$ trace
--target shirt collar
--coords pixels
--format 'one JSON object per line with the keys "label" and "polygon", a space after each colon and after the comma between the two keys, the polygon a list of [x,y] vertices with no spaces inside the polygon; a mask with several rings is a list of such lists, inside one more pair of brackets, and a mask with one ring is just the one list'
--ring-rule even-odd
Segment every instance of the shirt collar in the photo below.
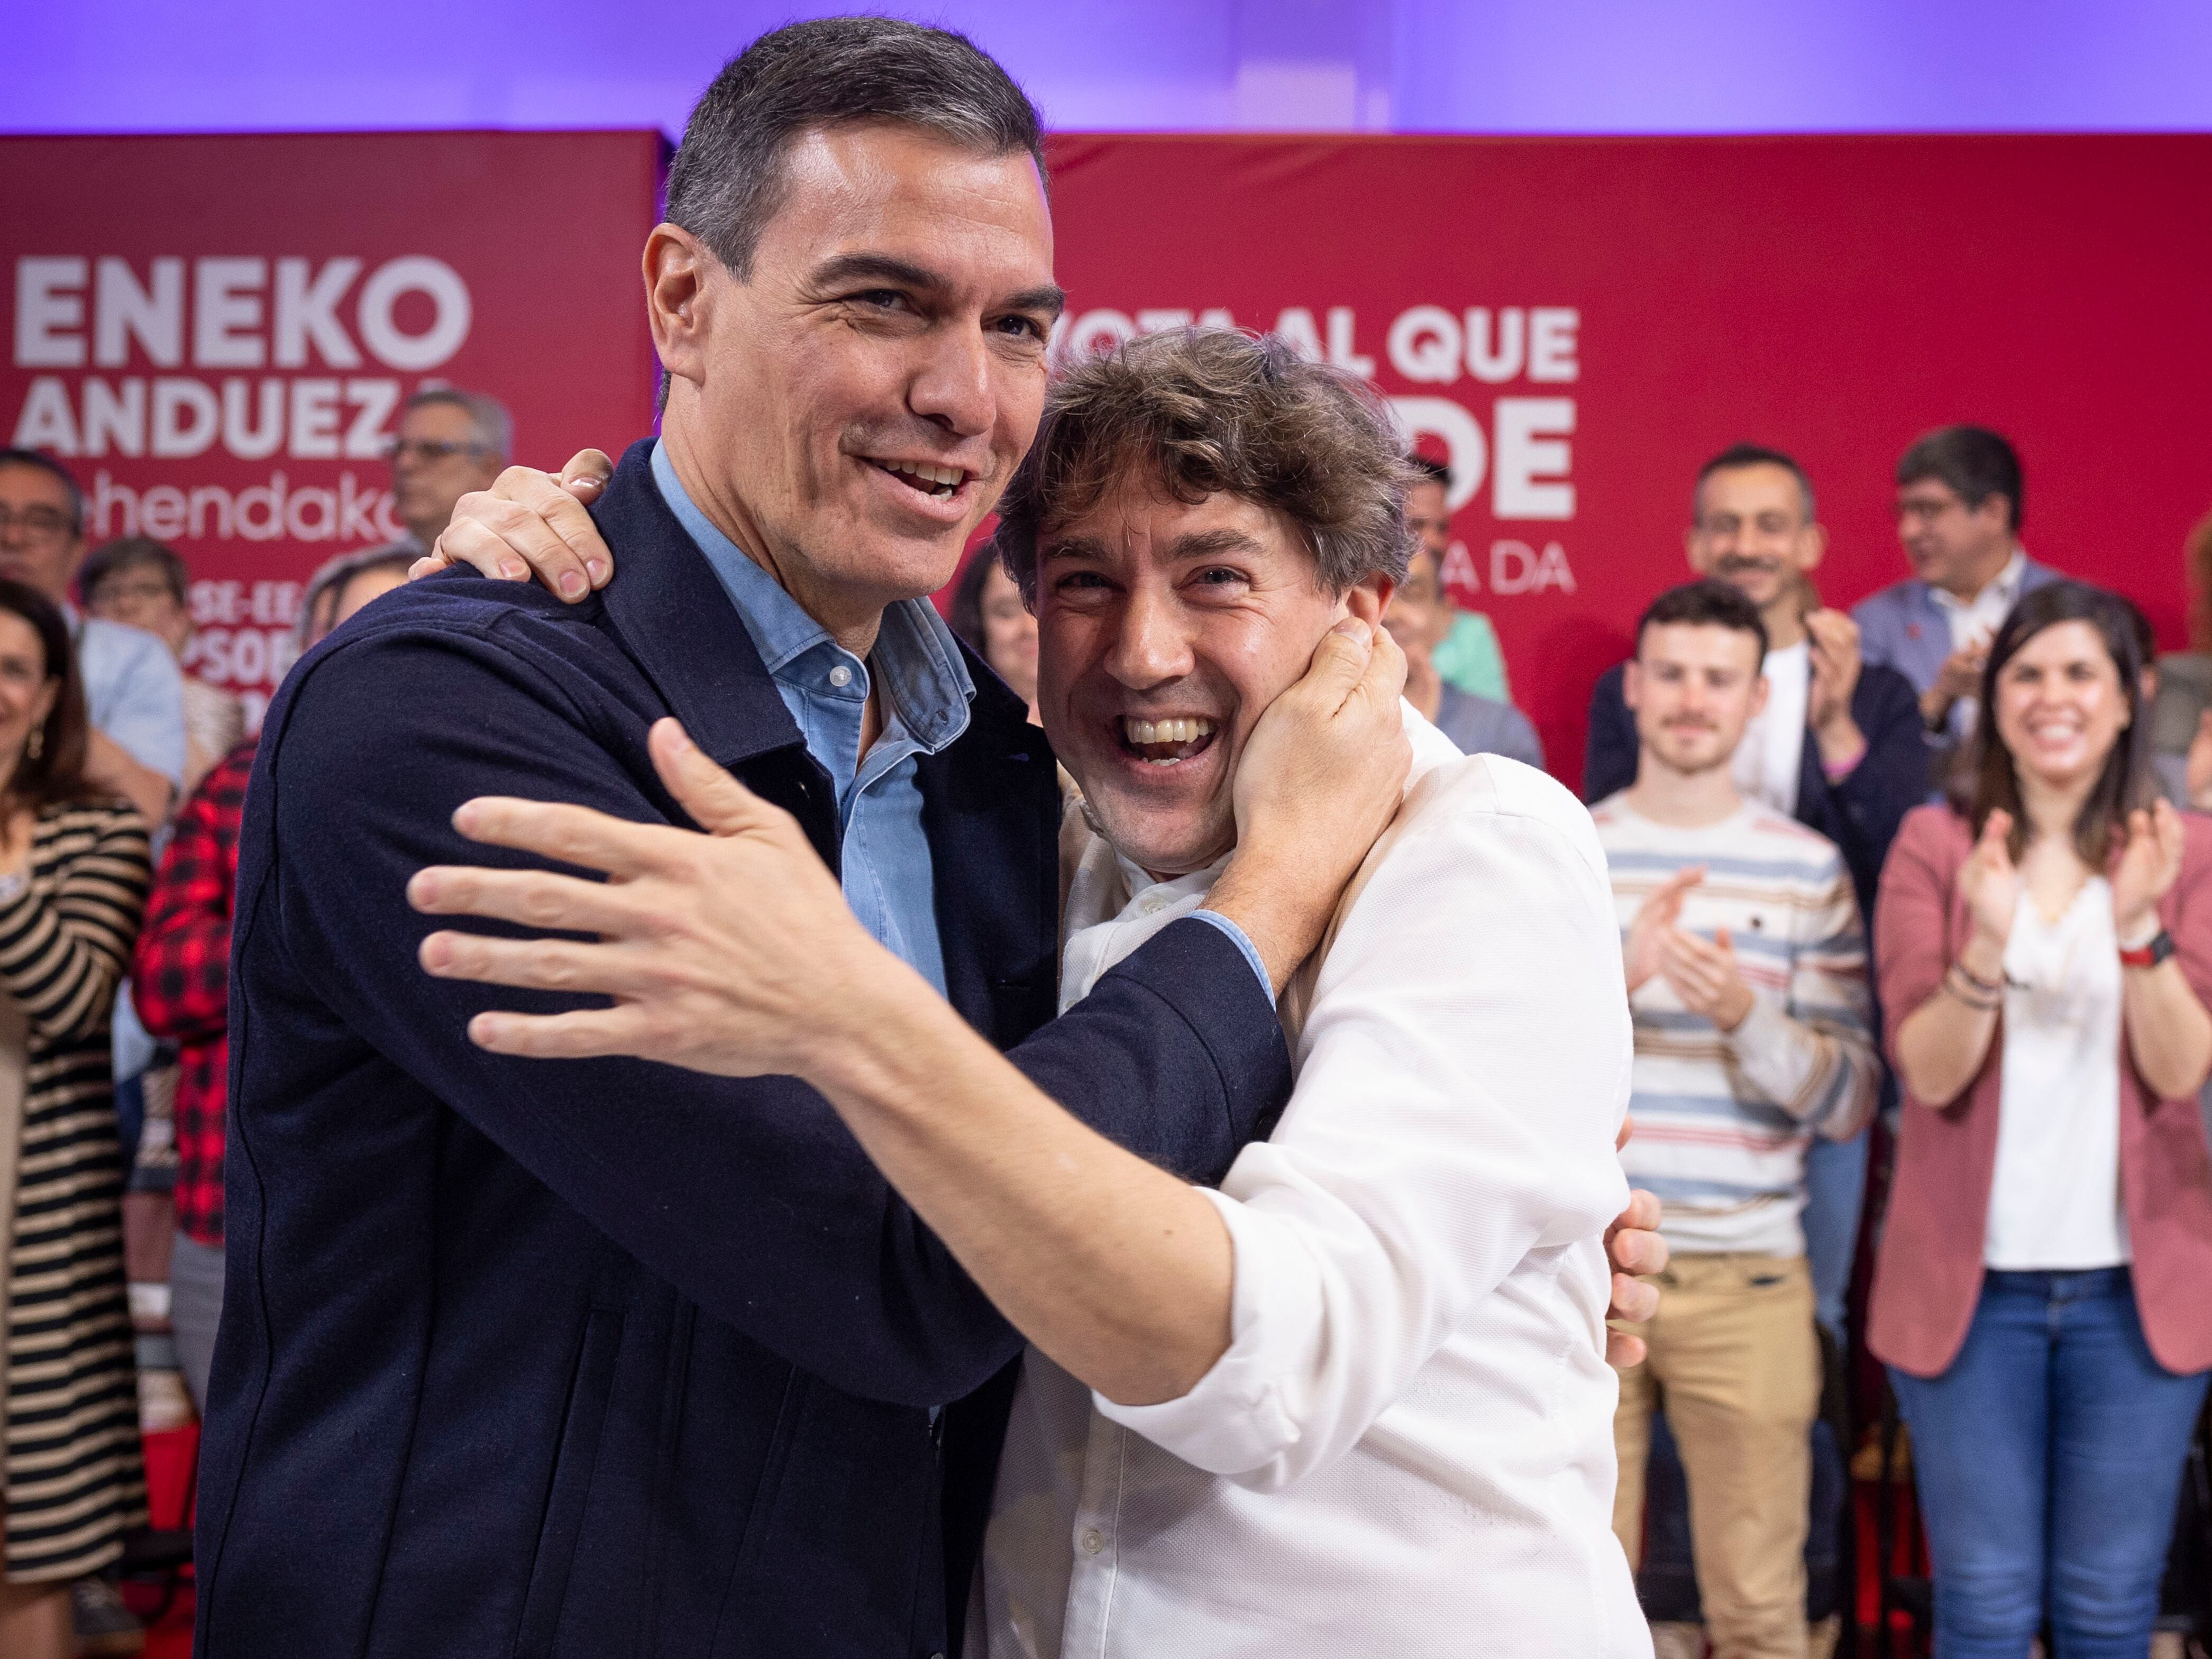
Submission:
{"label": "shirt collar", "polygon": [[[968,725],[975,688],[950,629],[929,600],[898,600],[885,610],[870,662],[890,706],[887,710],[924,750],[934,754],[957,738]],[[702,552],[736,610],[769,672],[781,682],[799,660],[822,646],[845,655],[827,630],[696,507],[678,480],[664,443],[655,443],[651,458],[652,476],[665,503]]]}
{"label": "shirt collar", "polygon": [[1972,600],[1962,600],[1947,590],[1930,583],[1929,586],[1930,596],[1939,608],[1952,611],[1966,611],[1994,598],[2007,611],[2016,599],[2027,562],[2024,550],[2015,545],[2011,556],[1984,591]]}

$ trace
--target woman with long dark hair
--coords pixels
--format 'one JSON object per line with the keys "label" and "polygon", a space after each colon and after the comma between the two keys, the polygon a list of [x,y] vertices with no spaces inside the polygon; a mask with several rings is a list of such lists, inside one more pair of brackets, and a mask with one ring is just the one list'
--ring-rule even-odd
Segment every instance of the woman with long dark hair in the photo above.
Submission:
{"label": "woman with long dark hair", "polygon": [[149,876],[148,835],[137,811],[88,785],[83,770],[89,729],[64,617],[46,598],[21,584],[0,580],[0,1397],[6,1404],[0,1438],[0,1652],[13,1659],[64,1659],[74,1649],[70,1585],[114,1560],[125,1534],[146,1519],[131,1340],[120,1242],[121,1168],[112,1094],[109,1018],[140,921]]}
{"label": "woman with long dark hair", "polygon": [[2123,601],[2082,584],[2060,581],[2024,596],[1995,635],[1983,677],[1978,727],[1951,804],[1907,817],[1882,876],[1875,925],[1882,1003],[1905,1101],[1897,1168],[1874,1286],[1869,1342],[1887,1364],[1913,1440],[1917,1482],[1935,1570],[1936,1650],[1941,1659],[2022,1659],[2047,1618],[2062,1659],[2142,1658],[2149,1640],[2181,1468],[2212,1358],[2212,1164],[2195,1096],[2212,1061],[2212,819],[2179,815],[2150,787],[2139,635]]}

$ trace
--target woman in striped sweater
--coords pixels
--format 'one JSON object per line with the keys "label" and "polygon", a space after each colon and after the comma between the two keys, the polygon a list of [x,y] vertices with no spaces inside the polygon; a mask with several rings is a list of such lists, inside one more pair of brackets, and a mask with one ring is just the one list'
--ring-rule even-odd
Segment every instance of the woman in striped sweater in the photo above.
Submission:
{"label": "woman in striped sweater", "polygon": [[5,1334],[0,1341],[0,1473],[5,1554],[0,1558],[0,1654],[16,1659],[66,1657],[73,1650],[70,1583],[112,1562],[127,1530],[144,1524],[144,1491],[120,1232],[121,1170],[112,1096],[108,1023],[140,920],[149,873],[147,830],[136,812],[90,790],[82,775],[88,726],[64,617],[48,599],[22,585],[0,579],[0,1304]]}

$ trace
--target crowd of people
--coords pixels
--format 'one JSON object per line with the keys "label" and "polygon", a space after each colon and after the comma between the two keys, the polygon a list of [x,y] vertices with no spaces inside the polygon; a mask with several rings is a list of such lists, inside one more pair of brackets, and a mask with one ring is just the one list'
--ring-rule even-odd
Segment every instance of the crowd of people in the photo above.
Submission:
{"label": "crowd of people", "polygon": [[[143,1636],[108,1575],[148,1512],[138,1437],[186,1423],[204,1407],[222,1295],[228,960],[239,817],[257,745],[237,696],[183,672],[193,630],[187,565],[172,548],[140,535],[88,546],[82,493],[68,469],[44,453],[0,451],[0,1216],[9,1219],[0,1260],[0,1388],[7,1402],[4,1577],[0,1577],[0,1652],[21,1656],[137,1652]],[[507,459],[507,416],[491,398],[436,388],[410,400],[387,451],[406,539],[331,560],[305,586],[297,629],[303,650],[408,576],[467,491],[487,484]]]}
{"label": "crowd of people", "polygon": [[[937,1641],[948,1620],[975,1653],[1229,1651],[1267,1620],[1411,1653],[1469,1616],[1505,1651],[1639,1652],[1641,1602],[1666,1653],[1793,1659],[1832,1651],[1853,1595],[1835,1573],[1852,1418],[1834,1405],[1861,1345],[1882,1363],[1909,1434],[1942,1656],[2143,1653],[2212,1358],[2196,1269],[2211,1267],[2212,653],[2161,657],[2134,605],[2028,559],[2020,459],[1997,433],[1953,425],[1911,445],[1893,480],[1908,578],[1843,612],[1814,588],[1826,541],[1806,471],[1779,448],[1735,446],[1690,478],[1686,580],[1657,593],[1590,700],[1582,803],[1550,783],[1492,627],[1445,589],[1449,474],[1399,443],[1365,391],[1277,342],[1201,330],[1141,339],[1063,373],[949,618],[830,565],[769,572],[687,487],[772,368],[774,331],[735,330],[718,349],[770,354],[718,380],[700,244],[663,227],[648,254],[670,411],[601,489],[602,571],[507,600],[497,641],[452,583],[363,650],[330,647],[277,699],[291,798],[274,804],[237,699],[189,677],[190,574],[173,550],[138,536],[89,549],[79,486],[51,456],[0,451],[0,1389],[7,1401],[0,1653],[129,1652],[137,1638],[110,1575],[147,1510],[140,1430],[228,1410],[216,1474],[232,1581],[303,1589],[226,1603],[237,1650],[305,1650],[326,1603],[374,1607],[387,1577],[355,1523],[392,1516],[407,1632],[514,1633],[533,1651],[635,1633],[625,1554],[674,1506],[664,1595],[717,1619],[735,1581],[843,1572],[835,1596],[750,1592],[757,1631]],[[489,844],[636,878],[678,823],[720,824],[751,914],[823,898],[860,921],[823,952],[912,970],[850,975],[782,958],[822,1018],[763,1023],[736,986],[699,1021],[630,1029],[487,1001],[481,984],[592,992],[593,963],[669,945],[585,881],[507,890],[456,860]],[[732,142],[772,118],[854,147],[854,176],[926,179],[1038,153],[1034,111],[964,40],[875,19],[786,30],[841,73],[740,58],[694,118]],[[1387,829],[1345,818],[1340,864],[1250,830],[1224,758],[1273,711],[1378,674],[1401,653],[1410,771]],[[510,574],[490,501],[513,437],[494,399],[443,387],[410,400],[388,450],[404,540],[325,564],[301,599],[303,654],[434,556]],[[236,1073],[258,1103],[258,1177],[225,1215],[234,1007],[282,1034]],[[453,824],[453,801],[544,784],[611,813],[630,840],[573,818]],[[984,1401],[988,1451],[940,1586],[938,1489]],[[726,1462],[769,1454],[786,1524],[724,1526]],[[1188,547],[1194,568],[1231,548],[1251,616],[1186,594],[1149,550]],[[393,952],[403,886],[416,910],[526,923],[560,942],[437,933]],[[761,660],[757,684],[684,659],[726,599]],[[985,141],[929,113],[948,77],[999,112]],[[886,52],[902,117],[836,112]],[[669,204],[679,228],[719,151],[685,141]],[[490,1375],[558,1438],[542,1447],[484,1403]],[[1189,680],[1224,705],[1114,714]],[[841,1324],[811,1290],[866,1282],[879,1297]],[[418,696],[370,724],[360,701],[404,672]],[[211,1382],[227,1276],[257,1319],[234,1322]],[[700,750],[793,815],[781,834]],[[1544,927],[1540,955],[1452,957]],[[1020,246],[1038,203],[998,182]],[[532,524],[574,500],[534,474]],[[528,1571],[485,1591],[466,1555]],[[677,708],[701,749],[638,718]],[[569,1056],[516,1085],[512,1055]],[[1634,1133],[1610,1156],[1621,1073]]]}
{"label": "crowd of people", "polygon": [[[2205,657],[2157,654],[2136,607],[2030,560],[2021,543],[2022,469],[2001,434],[1953,426],[1913,444],[1894,477],[1899,539],[1915,574],[1845,612],[1821,605],[1813,580],[1826,544],[1811,479],[1782,451],[1742,444],[1713,457],[1692,483],[1686,584],[1658,596],[1640,622],[1634,658],[1602,676],[1591,698],[1583,787],[1612,869],[1637,1039],[1631,1179],[1661,1196],[1670,1261],[1645,1362],[1623,1376],[1615,1521],[1666,1651],[1737,1659],[1832,1651],[1851,1590],[1835,1574],[1847,1489],[1832,1404],[1858,1329],[1847,1311],[1869,1177],[1869,1127],[1885,1101],[1893,1158],[1865,1330],[1910,1425],[1948,1653],[2015,1653],[2048,1622],[2064,1651],[2137,1651],[2155,1608],[2181,1475],[2211,1362],[2184,1287],[2212,1243],[2212,1191],[2195,1098],[2212,1057],[2204,1010],[2212,970],[2189,899],[2199,863],[2212,761]],[[1508,701],[1493,644],[1438,664],[1469,620],[1438,587],[1443,469],[1422,456],[1407,512],[1419,543],[1385,618],[1408,655],[1407,697],[1462,749],[1542,764],[1533,730]],[[1036,629],[1012,579],[989,557],[971,562],[951,611],[956,629],[1033,704]],[[2191,543],[2191,582],[2212,552],[2211,520]]]}
{"label": "crowd of people", "polygon": [[[1636,1033],[1631,1178],[1659,1195],[1670,1253],[1645,1360],[1622,1378],[1614,1522],[1666,1642],[1733,1659],[1830,1650],[1848,1590],[1832,1577],[1844,1448],[1823,1410],[1854,1334],[1845,1310],[1868,1179],[1867,1128],[1887,1097],[1896,1151],[1866,1330],[1909,1423],[1942,1623],[1963,1653],[2012,1651],[2045,1622],[2070,1646],[2147,1624],[2212,1347],[2187,1285],[2212,1249],[2212,1185],[2193,1098],[2212,1058],[2212,908],[2200,799],[2212,786],[2212,683],[2192,654],[2159,659],[2132,605],[2033,563],[2020,544],[2020,463],[1996,434],[1952,427],[1916,443],[1897,472],[1899,536],[1917,574],[1845,613],[1820,606],[1812,582],[1825,544],[1810,479],[1781,451],[1741,445],[1713,458],[1693,482],[1686,584],[1661,594],[1592,696],[1583,787],[1611,871]],[[1,1632],[128,1640],[128,1616],[100,1575],[145,1515],[135,1433],[180,1420],[171,1378],[203,1407],[222,1297],[228,965],[240,821],[256,748],[234,697],[180,672],[191,629],[186,568],[172,549],[134,536],[87,551],[75,481],[45,455],[0,455],[0,674],[9,800],[0,931],[14,1078],[0,1077],[0,1197],[72,1245],[69,1276],[8,1293],[11,1364],[69,1354],[64,1392],[11,1391],[11,1422],[51,1411],[70,1425],[60,1446],[10,1430],[9,1455],[65,1460],[74,1480],[13,1504]],[[1509,701],[1494,635],[1442,589],[1443,469],[1419,456],[1406,497],[1416,545],[1383,618],[1407,653],[1407,698],[1462,750],[1542,763],[1533,727]],[[410,404],[391,452],[410,538],[329,562],[307,586],[299,625],[305,648],[405,578],[469,492],[507,462],[505,418],[489,398],[441,389]],[[953,627],[1036,714],[1037,624],[1015,579],[990,555],[971,560],[949,605]],[[152,1042],[111,1058],[110,1021],[129,1008]],[[40,1246],[17,1221],[13,1261]]]}

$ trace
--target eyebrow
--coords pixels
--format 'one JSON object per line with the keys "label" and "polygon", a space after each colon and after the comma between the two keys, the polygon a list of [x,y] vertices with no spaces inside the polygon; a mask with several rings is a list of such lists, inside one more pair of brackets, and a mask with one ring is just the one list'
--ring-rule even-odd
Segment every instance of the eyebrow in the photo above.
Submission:
{"label": "eyebrow", "polygon": [[1206,557],[1233,553],[1258,553],[1263,550],[1256,539],[1242,532],[1226,528],[1189,533],[1177,538],[1170,548],[1170,557],[1180,560]]}
{"label": "eyebrow", "polygon": [[[874,282],[892,284],[927,293],[942,294],[952,286],[944,275],[893,255],[874,252],[858,252],[835,257],[816,269],[813,279],[823,287],[835,287],[854,282]],[[1018,292],[1004,301],[1004,308],[1016,312],[1039,313],[1057,318],[1066,307],[1066,292],[1056,284],[1048,283]]]}

